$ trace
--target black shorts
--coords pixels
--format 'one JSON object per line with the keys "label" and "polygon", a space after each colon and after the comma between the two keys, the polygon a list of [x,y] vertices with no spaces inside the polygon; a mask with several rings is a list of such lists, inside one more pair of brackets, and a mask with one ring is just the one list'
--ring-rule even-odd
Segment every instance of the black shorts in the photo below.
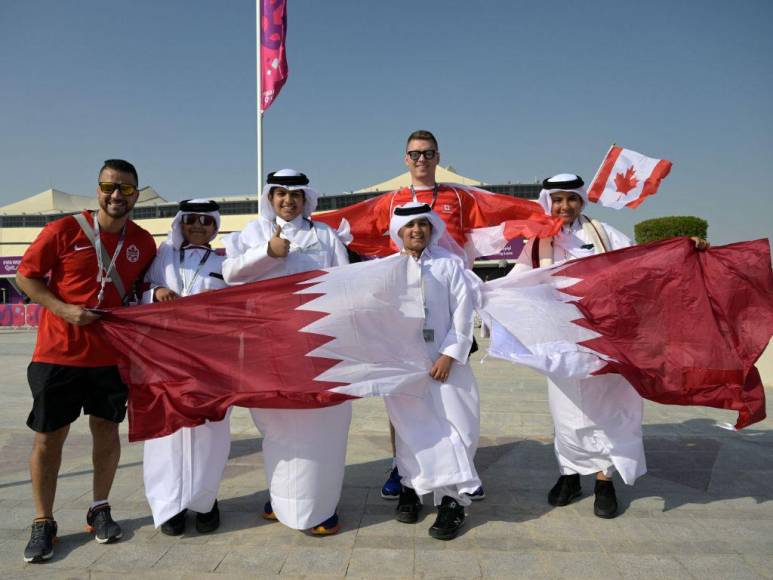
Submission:
{"label": "black shorts", "polygon": [[85,414],[105,419],[117,423],[122,422],[125,417],[128,392],[128,388],[122,381],[116,366],[96,367],[79,367],[37,362],[31,362],[27,369],[28,380],[33,397],[33,407],[27,420],[27,425],[36,432],[52,432],[73,422],[80,416],[81,408]]}

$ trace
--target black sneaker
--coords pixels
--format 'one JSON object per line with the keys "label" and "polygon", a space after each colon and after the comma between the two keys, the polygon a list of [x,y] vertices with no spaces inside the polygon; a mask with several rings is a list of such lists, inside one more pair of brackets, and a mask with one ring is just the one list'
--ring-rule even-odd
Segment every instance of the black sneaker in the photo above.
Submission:
{"label": "black sneaker", "polygon": [[437,518],[434,523],[429,529],[429,535],[435,539],[444,540],[450,540],[456,537],[465,520],[465,514],[464,507],[459,504],[456,500],[448,496],[444,496],[438,510]]}
{"label": "black sneaker", "polygon": [[109,504],[105,503],[97,506],[87,512],[87,521],[86,532],[95,533],[95,541],[102,544],[114,542],[122,537],[122,531],[120,527],[111,517],[111,508]]}
{"label": "black sneaker", "polygon": [[570,475],[564,475],[560,476],[556,483],[550,491],[548,495],[548,504],[555,506],[566,506],[575,499],[579,498],[582,494],[579,474],[572,474]]}
{"label": "black sneaker", "polygon": [[177,514],[165,522],[161,526],[161,532],[166,535],[171,536],[177,536],[184,533],[186,525],[186,516],[187,510],[184,510]]}
{"label": "black sneaker", "polygon": [[57,523],[53,520],[46,519],[33,521],[31,531],[31,537],[24,551],[24,561],[30,563],[38,563],[50,559],[53,555],[53,545],[56,541],[57,529]]}
{"label": "black sneaker", "polygon": [[213,507],[208,513],[197,513],[195,521],[197,533],[209,533],[214,531],[220,526],[220,515],[217,500],[215,500]]}
{"label": "black sneaker", "polygon": [[610,480],[596,480],[594,491],[595,496],[594,507],[594,514],[601,518],[610,519],[617,516],[618,506],[613,482]]}
{"label": "black sneaker", "polygon": [[409,487],[403,486],[401,491],[396,509],[396,518],[398,522],[412,524],[418,522],[418,516],[422,506],[421,502],[414,489]]}

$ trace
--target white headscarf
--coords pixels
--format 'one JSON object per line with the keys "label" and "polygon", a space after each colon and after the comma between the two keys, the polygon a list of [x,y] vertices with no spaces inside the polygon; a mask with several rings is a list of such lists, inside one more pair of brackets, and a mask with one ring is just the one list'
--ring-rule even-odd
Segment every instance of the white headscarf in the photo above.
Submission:
{"label": "white headscarf", "polygon": [[577,194],[582,200],[584,209],[588,203],[587,192],[581,177],[574,174],[559,174],[543,180],[543,188],[540,192],[538,202],[543,208],[547,215],[552,215],[552,204],[551,193],[559,191],[564,191]]}
{"label": "white headscarf", "polygon": [[[426,218],[432,226],[431,235],[427,247],[438,245],[438,244],[446,229],[446,225],[437,213],[432,210],[429,205],[421,202],[412,201],[400,206],[396,207],[390,221],[389,233],[391,238],[398,248],[402,251],[404,246],[403,242],[399,235],[399,230],[411,221],[421,218]],[[406,215],[399,215],[405,212],[409,213]]]}
{"label": "white headscarf", "polygon": [[219,207],[217,203],[209,199],[199,198],[180,202],[180,208],[174,218],[167,239],[167,241],[178,251],[185,241],[181,226],[182,216],[186,214],[199,214],[212,216],[215,220],[215,230],[208,242],[214,240],[220,228],[220,220]]}
{"label": "white headscarf", "polygon": [[304,192],[305,199],[302,213],[305,218],[309,218],[316,208],[319,193],[308,186],[309,182],[308,178],[304,174],[292,169],[283,169],[269,174],[267,178],[267,182],[262,191],[258,207],[260,215],[273,223],[277,217],[270,199],[269,195],[272,189],[276,187],[281,187],[288,190],[293,191],[299,190]]}

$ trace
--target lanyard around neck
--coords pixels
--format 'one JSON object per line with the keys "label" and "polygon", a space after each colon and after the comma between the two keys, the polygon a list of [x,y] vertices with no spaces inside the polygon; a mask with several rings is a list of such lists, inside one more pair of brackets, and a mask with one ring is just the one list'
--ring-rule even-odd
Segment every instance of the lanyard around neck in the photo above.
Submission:
{"label": "lanyard around neck", "polygon": [[186,270],[184,267],[184,253],[186,248],[181,247],[179,251],[179,264],[178,269],[181,285],[181,295],[185,297],[189,295],[194,283],[198,277],[201,269],[208,259],[211,253],[211,249],[207,249],[200,261],[193,275],[189,281],[186,280]]}
{"label": "lanyard around neck", "polygon": [[[433,187],[432,198],[431,205],[430,203],[430,208],[433,209],[438,197],[438,185],[436,182]],[[412,201],[416,202],[418,201],[416,192],[413,184],[411,184],[410,189],[412,196]]]}
{"label": "lanyard around neck", "polygon": [[105,268],[102,251],[102,243],[100,235],[100,227],[96,211],[93,215],[95,240],[94,238],[94,244],[98,268],[98,275],[97,280],[100,284],[100,289],[98,293],[97,309],[100,306],[104,298],[104,293],[107,282],[111,281],[111,277],[114,271],[116,276],[119,276],[116,264],[117,259],[124,244],[126,229],[126,222],[122,227],[118,243],[107,268]]}

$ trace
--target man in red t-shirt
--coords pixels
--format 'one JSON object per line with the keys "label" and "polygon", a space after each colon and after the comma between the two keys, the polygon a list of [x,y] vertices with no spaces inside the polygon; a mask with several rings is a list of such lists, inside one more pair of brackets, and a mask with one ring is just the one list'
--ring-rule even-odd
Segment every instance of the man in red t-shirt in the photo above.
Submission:
{"label": "man in red t-shirt", "polygon": [[407,138],[404,161],[409,170],[411,185],[347,207],[318,214],[314,219],[338,229],[346,220],[352,239],[347,248],[359,255],[369,257],[386,256],[398,251],[388,234],[390,220],[395,208],[412,201],[428,204],[444,221],[449,237],[440,241],[446,248],[464,259],[467,266],[471,267],[473,258],[483,255],[473,239],[468,239],[468,235],[475,229],[497,226],[506,221],[517,220],[526,231],[539,231],[543,228],[551,229],[550,219],[546,221],[540,206],[533,201],[489,192],[475,187],[458,184],[436,182],[436,171],[440,158],[437,140],[431,132],[417,129]]}
{"label": "man in red t-shirt", "polygon": [[153,237],[129,219],[129,213],[138,199],[138,180],[135,166],[123,160],[112,159],[105,162],[99,173],[97,193],[98,210],[61,218],[46,225],[24,254],[16,278],[19,286],[32,300],[43,306],[36,344],[28,371],[28,379],[33,397],[33,407],[26,424],[36,432],[30,460],[30,471],[36,515],[24,557],[26,562],[40,562],[52,556],[57,527],[52,514],[63,445],[72,422],[83,412],[88,415],[93,441],[93,502],[87,514],[87,525],[96,535],[96,542],[107,543],[119,539],[122,534],[120,526],[112,520],[108,496],[120,457],[118,425],[125,417],[128,390],[118,374],[114,353],[91,324],[100,318],[99,311],[124,305],[136,281],[140,280],[157,252]]}

